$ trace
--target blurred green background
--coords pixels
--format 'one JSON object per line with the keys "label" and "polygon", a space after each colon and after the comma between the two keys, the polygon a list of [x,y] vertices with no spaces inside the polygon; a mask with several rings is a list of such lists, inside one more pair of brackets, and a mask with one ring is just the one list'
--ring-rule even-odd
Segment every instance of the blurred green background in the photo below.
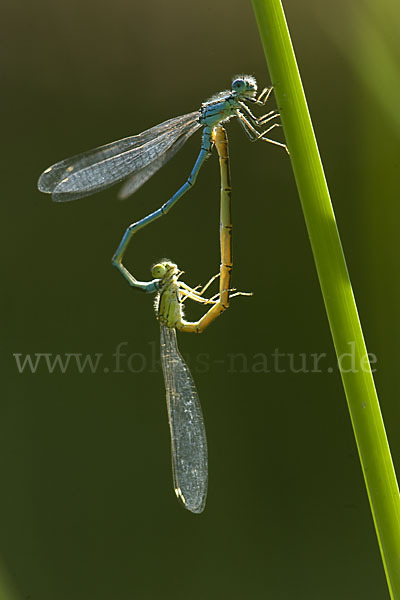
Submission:
{"label": "blurred green background", "polygon": [[[253,298],[234,298],[230,310],[201,336],[179,335],[179,343],[197,382],[208,433],[210,474],[208,502],[204,514],[195,516],[179,507],[172,489],[164,387],[158,360],[159,333],[150,298],[132,291],[109,262],[126,226],[161,205],[183,183],[199,150],[199,134],[128,202],[116,201],[116,188],[76,203],[57,205],[36,190],[37,177],[49,164],[78,152],[141,131],[168,118],[197,109],[208,96],[229,86],[233,74],[254,73],[261,85],[269,82],[250,2],[215,3],[98,1],[38,2],[7,0],[2,4],[3,50],[0,54],[3,107],[2,131],[3,323],[3,390],[0,406],[0,598],[6,600],[89,600],[258,598],[323,600],[386,599],[388,593],[353,435],[309,244],[288,158],[280,149],[264,144],[250,144],[236,122],[229,124],[233,187],[234,286],[255,292]],[[286,0],[285,8],[331,193],[369,351],[376,356],[376,382],[395,464],[400,461],[398,269],[400,87],[398,38],[400,11],[397,1],[323,2]],[[186,271],[185,281],[194,286],[218,271],[218,169],[215,157],[207,162],[195,187],[169,215],[133,240],[125,261],[139,279],[150,279],[150,265],[166,255]],[[36,372],[19,372],[15,356],[40,353],[64,357],[66,353],[101,355],[97,373],[79,372],[74,358],[64,373],[40,362]],[[120,343],[123,356],[118,370],[113,355]],[[326,354],[313,373],[313,354]],[[189,304],[186,317],[197,318],[200,312]]]}

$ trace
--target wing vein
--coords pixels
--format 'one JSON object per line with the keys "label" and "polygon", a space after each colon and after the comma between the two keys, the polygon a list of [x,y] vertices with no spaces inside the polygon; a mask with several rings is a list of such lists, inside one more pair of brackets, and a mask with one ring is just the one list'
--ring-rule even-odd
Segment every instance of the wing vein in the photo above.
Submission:
{"label": "wing vein", "polygon": [[[78,199],[95,193],[111,186],[160,159],[176,142],[181,137],[187,138],[201,126],[198,120],[200,113],[198,111],[170,119],[140,134],[133,136],[93,149],[57,163],[45,171],[41,176],[38,183],[39,190],[48,193],[52,193],[54,201],[63,202]],[[167,161],[159,160],[158,169]],[[167,159],[172,157],[174,153],[169,153]],[[143,178],[143,183],[149,178]],[[155,172],[154,168],[151,174]]]}
{"label": "wing vein", "polygon": [[200,403],[195,384],[188,367],[178,349],[175,329],[169,328],[161,324],[161,360],[165,383],[167,406],[171,437],[171,446],[172,462],[175,490],[178,497],[187,509],[195,513],[200,513],[204,509],[207,493],[208,473],[207,443],[203,417]]}

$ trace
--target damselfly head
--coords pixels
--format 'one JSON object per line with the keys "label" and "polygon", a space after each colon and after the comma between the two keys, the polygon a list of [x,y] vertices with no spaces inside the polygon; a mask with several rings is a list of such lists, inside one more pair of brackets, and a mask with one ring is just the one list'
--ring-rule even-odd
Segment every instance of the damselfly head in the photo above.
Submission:
{"label": "damselfly head", "polygon": [[177,265],[167,260],[160,263],[155,264],[152,268],[152,277],[158,279],[163,279],[171,276],[178,273],[178,269]]}
{"label": "damselfly head", "polygon": [[232,83],[232,92],[236,95],[240,97],[255,97],[257,92],[257,84],[256,80],[253,76],[247,75],[241,75],[235,77]]}

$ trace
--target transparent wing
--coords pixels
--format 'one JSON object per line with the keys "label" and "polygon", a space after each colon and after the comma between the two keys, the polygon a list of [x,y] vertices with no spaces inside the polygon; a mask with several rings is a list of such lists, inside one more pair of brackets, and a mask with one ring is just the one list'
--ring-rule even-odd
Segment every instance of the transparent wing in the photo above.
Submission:
{"label": "transparent wing", "polygon": [[53,200],[57,202],[70,201],[87,196],[107,188],[124,179],[135,172],[142,169],[162,156],[174,143],[178,139],[190,130],[193,134],[201,125],[198,121],[200,113],[197,111],[192,113],[171,119],[140,134],[123,139],[77,155],[59,162],[47,169],[40,177],[38,183],[39,190],[46,193],[52,193]]}
{"label": "transparent wing", "polygon": [[186,142],[189,137],[201,126],[198,122],[195,122],[190,129],[173,143],[173,145],[158,158],[143,168],[137,171],[127,179],[118,192],[118,198],[124,200],[134,193],[141,186],[157,171],[175,155]]}
{"label": "transparent wing", "polygon": [[185,507],[192,512],[199,513],[203,511],[207,494],[208,472],[207,446],[205,429],[200,402],[192,376],[177,347],[176,330],[161,325],[161,360],[165,383],[168,414],[171,434],[171,442],[172,462],[175,492]]}

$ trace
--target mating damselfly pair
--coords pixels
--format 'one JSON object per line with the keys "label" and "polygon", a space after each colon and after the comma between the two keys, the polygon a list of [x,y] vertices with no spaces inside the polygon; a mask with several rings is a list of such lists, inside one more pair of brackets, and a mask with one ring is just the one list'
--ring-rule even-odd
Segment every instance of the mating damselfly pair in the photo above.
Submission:
{"label": "mating damselfly pair", "polygon": [[[158,209],[127,228],[112,261],[133,288],[158,295],[157,314],[161,328],[161,357],[166,390],[175,492],[185,507],[195,513],[202,512],[205,505],[208,478],[207,445],[202,411],[193,378],[178,349],[176,339],[176,330],[200,333],[229,306],[232,257],[231,192],[227,138],[222,123],[236,117],[251,141],[261,140],[286,148],[284,144],[269,138],[267,134],[279,124],[273,121],[280,116],[275,110],[256,118],[247,104],[265,106],[273,88],[265,88],[257,97],[257,84],[254,76],[242,75],[233,80],[231,89],[217,94],[202,104],[198,111],[170,119],[137,135],[128,137],[60,161],[44,171],[38,182],[39,191],[52,194],[54,202],[66,202],[89,196],[125,180],[119,194],[122,199],[130,196],[175,155],[188,139],[199,129],[203,129],[201,148],[190,175],[177,192]],[[144,282],[137,280],[122,263],[127,246],[135,233],[168,212],[193,185],[202,166],[212,151],[214,145],[219,155],[221,182],[221,212],[220,235],[221,258],[219,294],[207,299],[203,294],[216,276],[200,291],[185,284],[179,278],[182,273],[174,263],[165,260],[152,268],[153,280]],[[184,320],[182,307],[186,298],[212,306],[197,323]]]}

